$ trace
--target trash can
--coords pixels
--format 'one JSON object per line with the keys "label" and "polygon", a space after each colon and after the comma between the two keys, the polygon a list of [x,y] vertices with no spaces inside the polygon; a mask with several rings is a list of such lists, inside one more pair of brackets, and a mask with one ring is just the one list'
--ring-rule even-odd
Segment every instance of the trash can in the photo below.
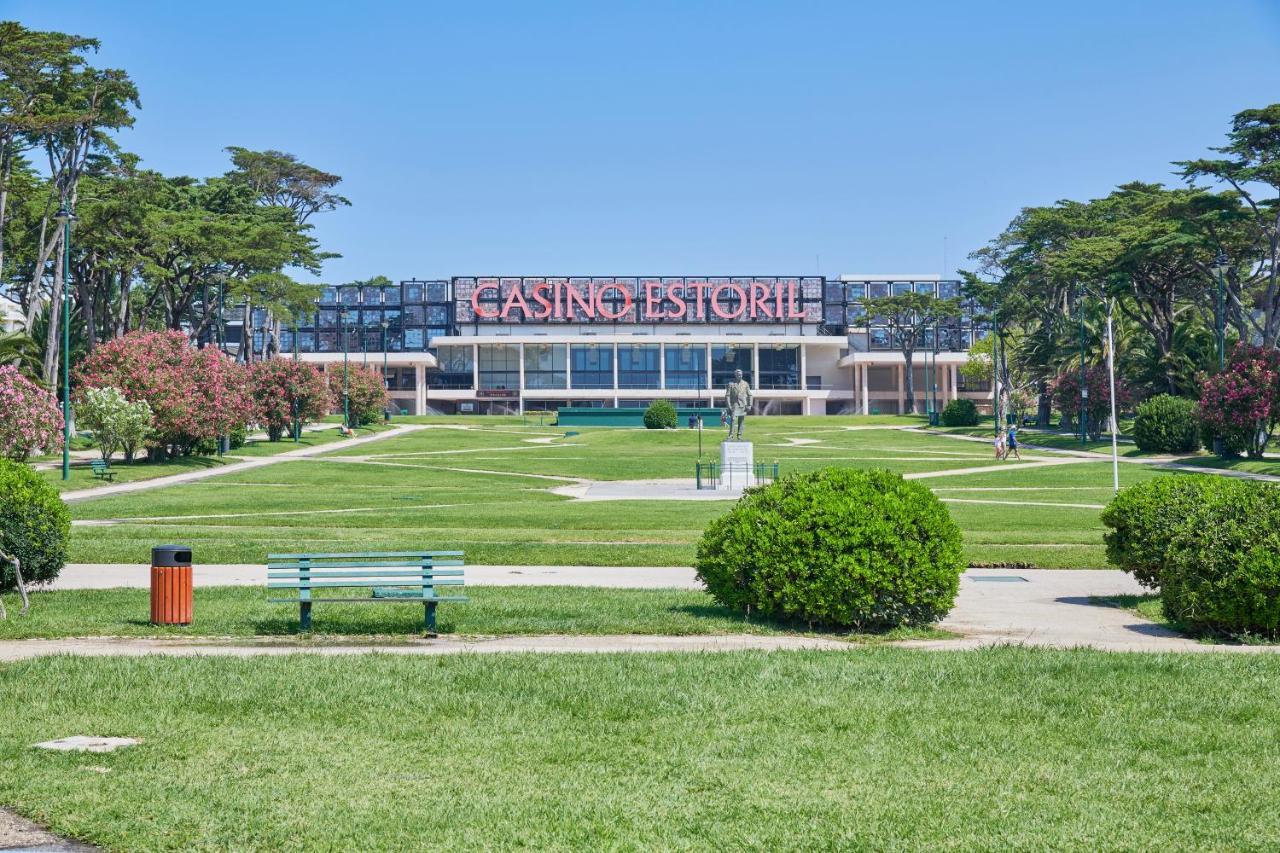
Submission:
{"label": "trash can", "polygon": [[151,565],[151,623],[158,625],[191,625],[193,615],[192,552],[190,546],[178,545],[153,546]]}

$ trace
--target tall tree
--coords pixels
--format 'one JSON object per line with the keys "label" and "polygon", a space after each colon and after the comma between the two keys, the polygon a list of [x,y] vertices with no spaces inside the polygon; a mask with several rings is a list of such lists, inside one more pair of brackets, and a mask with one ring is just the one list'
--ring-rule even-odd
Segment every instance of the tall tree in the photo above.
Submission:
{"label": "tall tree", "polygon": [[282,206],[292,210],[300,223],[305,223],[314,213],[334,210],[340,206],[350,206],[350,200],[332,191],[343,180],[340,176],[326,172],[302,162],[293,154],[272,150],[258,152],[241,147],[231,146],[226,149],[231,155],[234,169],[226,174],[228,179],[249,186],[263,205]]}
{"label": "tall tree", "polygon": [[41,133],[62,120],[56,113],[51,115],[47,108],[64,74],[78,69],[85,63],[81,53],[99,48],[98,40],[60,33],[29,30],[16,21],[0,21],[0,279],[3,275],[5,252],[5,226],[8,221],[10,181],[23,152],[39,144]]}
{"label": "tall tree", "polygon": [[875,298],[866,300],[866,312],[874,318],[873,323],[888,326],[893,343],[904,356],[906,401],[907,413],[915,413],[913,362],[915,350],[924,345],[926,333],[958,317],[961,310],[960,299],[942,298],[926,293],[908,293],[899,295]]}
{"label": "tall tree", "polygon": [[1183,177],[1189,182],[1206,179],[1229,186],[1250,212],[1253,224],[1252,239],[1244,246],[1238,246],[1232,267],[1233,274],[1243,279],[1243,290],[1251,293],[1261,311],[1261,318],[1250,318],[1246,309],[1239,314],[1262,339],[1264,346],[1274,348],[1280,340],[1280,103],[1261,108],[1245,110],[1234,116],[1226,145],[1211,149],[1226,156],[1219,158],[1204,158],[1177,162]]}

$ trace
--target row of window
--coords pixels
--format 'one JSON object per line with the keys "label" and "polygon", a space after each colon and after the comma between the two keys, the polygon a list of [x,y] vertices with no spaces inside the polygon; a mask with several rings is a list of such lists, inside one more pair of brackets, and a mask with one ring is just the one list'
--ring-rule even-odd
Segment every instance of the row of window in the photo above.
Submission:
{"label": "row of window", "polygon": [[[798,344],[759,348],[758,380],[751,346],[673,344],[664,348],[661,344],[621,344],[615,347],[590,344],[524,344],[523,349],[524,388],[530,390],[555,389],[614,389],[615,370],[618,389],[703,389],[723,387],[739,369],[753,386],[767,390],[800,388],[800,352]],[[478,376],[479,390],[514,390],[520,388],[521,346],[509,344],[483,344],[473,348],[468,345],[439,346],[436,351],[439,369],[428,377],[433,388],[472,389]]]}
{"label": "row of window", "polygon": [[449,282],[442,280],[422,281],[412,280],[389,286],[353,286],[324,287],[317,302],[323,305],[391,305],[431,303],[448,303],[451,299]]}

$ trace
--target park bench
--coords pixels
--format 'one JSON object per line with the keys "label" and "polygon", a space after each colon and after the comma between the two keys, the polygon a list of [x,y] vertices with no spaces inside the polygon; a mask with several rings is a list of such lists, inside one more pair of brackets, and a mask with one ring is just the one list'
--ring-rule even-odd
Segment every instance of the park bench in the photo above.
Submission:
{"label": "park bench", "polygon": [[95,479],[102,479],[112,483],[114,479],[115,472],[111,470],[107,461],[100,459],[95,459],[90,461],[90,465]]}
{"label": "park bench", "polygon": [[[298,603],[300,610],[300,629],[311,630],[311,605],[323,602],[376,603],[422,602],[425,610],[424,626],[427,633],[434,634],[436,626],[436,606],[444,602],[468,602],[464,595],[441,595],[437,587],[461,587],[463,583],[463,551],[407,551],[399,552],[268,554],[268,590],[297,590],[297,597],[269,598],[270,603]],[[330,590],[352,590],[346,597],[331,597]],[[371,594],[359,596],[355,592],[369,590]]]}

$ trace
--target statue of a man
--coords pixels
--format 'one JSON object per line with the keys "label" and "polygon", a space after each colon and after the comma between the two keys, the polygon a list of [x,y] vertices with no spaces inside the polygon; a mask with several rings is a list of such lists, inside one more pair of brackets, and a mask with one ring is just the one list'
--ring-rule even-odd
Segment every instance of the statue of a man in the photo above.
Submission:
{"label": "statue of a man", "polygon": [[741,440],[744,421],[752,402],[752,395],[750,385],[743,377],[743,373],[740,369],[734,371],[734,380],[727,385],[725,391],[726,405],[730,440]]}

